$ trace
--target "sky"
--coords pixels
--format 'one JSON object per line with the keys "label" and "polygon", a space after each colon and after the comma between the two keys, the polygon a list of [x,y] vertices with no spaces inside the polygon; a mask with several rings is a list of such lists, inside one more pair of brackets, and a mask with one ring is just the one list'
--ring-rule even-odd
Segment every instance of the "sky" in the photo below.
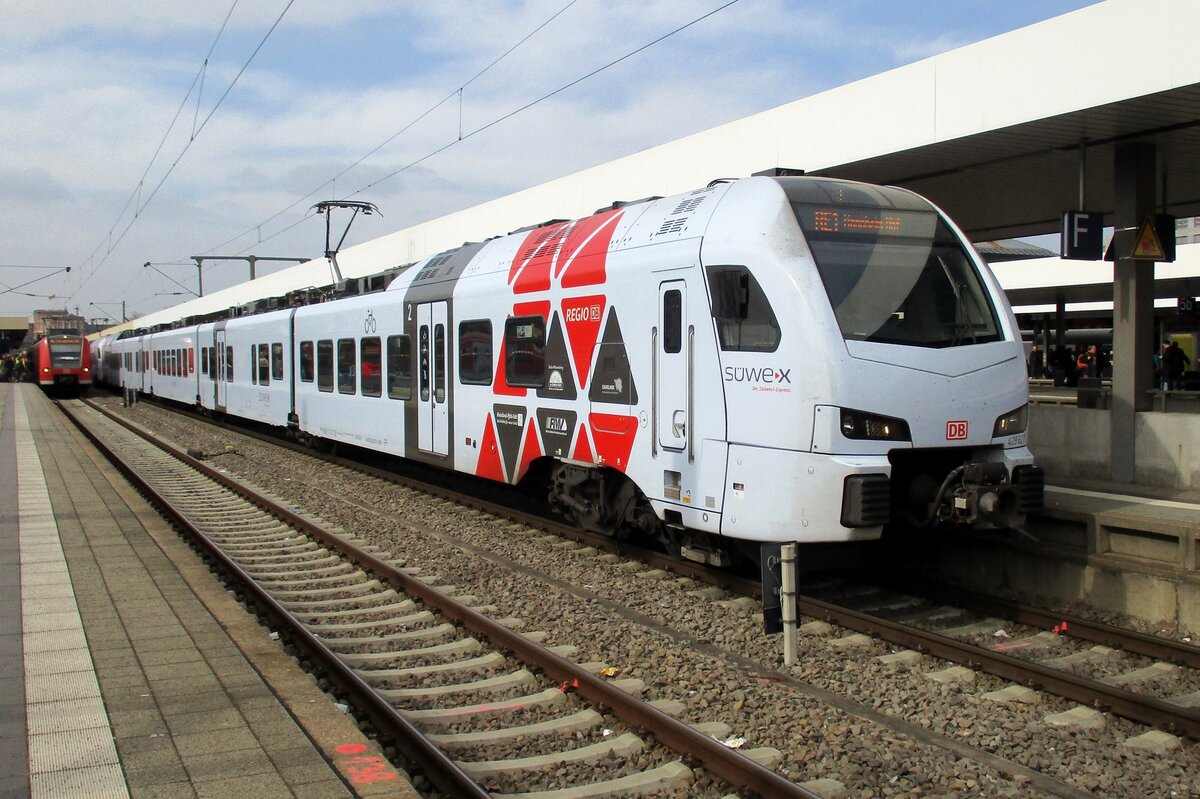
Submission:
{"label": "sky", "polygon": [[[619,2],[592,0],[332,0],[0,0],[6,35],[0,53],[0,193],[0,317],[57,307],[98,320],[140,315],[191,299],[198,288],[194,255],[316,257],[325,251],[325,219],[311,211],[317,201],[343,199],[375,203],[381,213],[356,219],[345,247],[736,119],[1092,4],[1093,0],[840,0],[695,0]],[[211,260],[203,264],[205,294],[248,279],[245,262]],[[260,276],[288,266],[259,262]],[[346,214],[333,219],[337,234]]]}

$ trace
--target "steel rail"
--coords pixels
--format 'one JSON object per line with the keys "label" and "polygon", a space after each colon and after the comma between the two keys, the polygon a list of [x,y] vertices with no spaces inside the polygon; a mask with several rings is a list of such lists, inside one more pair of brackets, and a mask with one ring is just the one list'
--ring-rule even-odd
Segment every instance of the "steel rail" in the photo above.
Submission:
{"label": "steel rail", "polygon": [[800,612],[811,617],[822,619],[954,662],[962,663],[1008,680],[1037,687],[1062,697],[1104,708],[1124,717],[1155,727],[1168,727],[1200,740],[1200,712],[1152,698],[1139,696],[1131,691],[1097,682],[920,629],[802,595],[797,601]]}
{"label": "steel rail", "polygon": [[[563,682],[589,701],[604,706],[625,722],[648,732],[669,748],[698,758],[705,769],[735,786],[773,797],[804,799],[820,799],[817,795],[619,688],[520,634],[503,626],[392,565],[359,548],[275,502],[253,492],[232,477],[217,471],[165,442],[158,440],[126,420],[102,408],[91,406],[108,417],[224,486],[289,524],[303,530],[324,545],[337,551],[401,590],[460,623],[469,630],[544,672],[554,680]],[[312,642],[324,649],[318,639]]]}
{"label": "steel rail", "polygon": [[982,614],[999,617],[1042,629],[1049,629],[1066,622],[1067,636],[1121,649],[1128,652],[1185,666],[1200,669],[1200,646],[1122,628],[1070,614],[1058,613],[967,590],[951,589],[923,582],[904,585],[890,579],[882,579],[879,583],[902,593],[916,592],[923,597],[953,605],[964,606]]}
{"label": "steel rail", "polygon": [[[186,514],[164,497],[120,454],[109,447],[79,418],[71,410],[60,404],[60,408],[82,434],[175,525],[204,551],[224,574],[251,597],[251,601],[265,612],[290,640],[307,653],[332,682],[349,695],[356,706],[365,711],[377,728],[390,738],[409,760],[417,765],[433,784],[450,795],[467,799],[489,799],[492,795],[470,777],[447,755],[439,749],[297,620],[248,574],[222,551],[220,547],[190,522]],[[89,402],[90,407],[142,437],[148,442],[250,501],[273,513],[272,509],[244,490],[235,487],[224,476],[197,460],[152,437]],[[289,512],[278,514],[288,524],[300,518]]]}

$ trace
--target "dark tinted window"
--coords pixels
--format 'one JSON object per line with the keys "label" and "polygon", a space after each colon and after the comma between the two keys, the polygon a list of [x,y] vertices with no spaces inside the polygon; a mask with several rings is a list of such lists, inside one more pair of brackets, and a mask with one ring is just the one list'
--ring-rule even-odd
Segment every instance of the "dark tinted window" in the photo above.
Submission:
{"label": "dark tinted window", "polygon": [[332,340],[318,340],[317,345],[317,375],[318,389],[322,391],[331,392],[334,386],[334,363],[333,344]]}
{"label": "dark tinted window", "polygon": [[269,385],[271,378],[270,349],[268,344],[260,344],[258,347],[258,359],[257,364],[258,380],[261,385]]}
{"label": "dark tinted window", "polygon": [[445,328],[444,324],[436,324],[434,328],[434,397],[436,402],[445,402],[446,395],[445,391],[446,381],[446,355]]}
{"label": "dark tinted window", "polygon": [[299,366],[300,380],[306,382],[312,382],[314,378],[314,346],[312,341],[302,341],[300,344],[300,362]]}
{"label": "dark tinted window", "polygon": [[361,391],[364,396],[379,397],[382,392],[382,352],[381,341],[379,337],[368,337],[360,340],[360,369]]}
{"label": "dark tinted window", "polygon": [[777,349],[780,339],[780,329],[772,308],[758,282],[745,266],[710,266],[707,271],[712,314],[716,326],[721,350],[768,352]]}
{"label": "dark tinted window", "polygon": [[665,353],[680,353],[682,348],[682,296],[681,291],[674,289],[666,292],[663,296],[663,345]]}
{"label": "dark tinted window", "polygon": [[412,362],[411,341],[409,336],[390,336],[387,340],[387,347],[388,397],[396,399],[410,399],[412,391]]}
{"label": "dark tinted window", "polygon": [[284,361],[283,344],[279,342],[271,344],[271,361],[272,379],[277,380],[282,380],[284,375]]}
{"label": "dark tinted window", "polygon": [[539,387],[543,384],[545,371],[545,320],[542,316],[510,317],[505,324],[505,369],[507,384],[514,386]]}
{"label": "dark tinted window", "polygon": [[473,320],[460,323],[458,342],[459,364],[459,378],[462,383],[486,385],[491,384],[493,367],[492,350],[492,332],[490,320]]}
{"label": "dark tinted window", "polygon": [[357,377],[356,360],[356,342],[352,339],[339,339],[338,344],[337,362],[338,376],[338,393],[353,394],[356,390]]}

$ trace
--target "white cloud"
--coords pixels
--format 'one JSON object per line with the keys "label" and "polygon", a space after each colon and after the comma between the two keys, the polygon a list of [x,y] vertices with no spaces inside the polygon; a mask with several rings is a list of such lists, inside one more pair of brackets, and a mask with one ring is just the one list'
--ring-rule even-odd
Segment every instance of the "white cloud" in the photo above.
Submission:
{"label": "white cloud", "polygon": [[[80,264],[65,282],[73,305],[129,299],[131,309],[149,311],[173,302],[155,293],[178,289],[140,266],[144,261],[185,261],[252,229],[227,248],[264,254],[316,254],[323,248],[324,220],[304,218],[312,203],[376,184],[357,198],[378,202],[384,217],[357,221],[348,241],[359,241],[633,152],[971,40],[977,29],[969,11],[959,11],[956,24],[915,19],[866,24],[868,0],[841,6],[784,0],[745,0],[573,88],[460,143],[457,96],[331,185],[325,182],[445,98],[562,7],[567,0],[503,0],[297,2],[190,148],[188,140],[278,16],[287,0],[240,0],[205,73],[203,99],[190,96],[139,192],[138,183],[232,3],[204,4],[134,0],[0,1],[6,24],[6,46],[0,57],[0,201],[14,210],[9,221],[29,235],[12,238],[12,262]],[[581,0],[464,90],[461,129],[467,134],[720,5],[719,0],[617,4]],[[139,208],[175,160],[180,162],[135,223],[121,209],[132,194]],[[215,267],[205,289],[243,278],[240,268]],[[168,267],[183,282],[194,286],[195,268]],[[0,295],[0,314],[11,308],[11,295]],[[445,153],[420,160],[450,143]]]}

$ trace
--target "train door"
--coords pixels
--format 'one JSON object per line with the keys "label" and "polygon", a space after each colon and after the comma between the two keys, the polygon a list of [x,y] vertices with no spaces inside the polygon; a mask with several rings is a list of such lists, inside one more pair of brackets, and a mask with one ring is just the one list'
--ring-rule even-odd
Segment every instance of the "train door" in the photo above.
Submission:
{"label": "train door", "polygon": [[691,422],[690,373],[691,342],[686,321],[686,282],[681,280],[660,283],[658,315],[659,321],[655,351],[656,364],[655,377],[655,417],[659,446],[666,450],[681,451],[687,448]]}
{"label": "train door", "polygon": [[449,344],[448,311],[446,301],[417,304],[418,388],[418,445],[420,450],[442,456],[448,454],[449,424],[447,381]]}
{"label": "train door", "polygon": [[215,399],[215,410],[225,411],[227,403],[227,390],[229,373],[233,354],[232,350],[226,348],[226,331],[222,328],[214,330],[214,341],[215,351],[214,355]]}

